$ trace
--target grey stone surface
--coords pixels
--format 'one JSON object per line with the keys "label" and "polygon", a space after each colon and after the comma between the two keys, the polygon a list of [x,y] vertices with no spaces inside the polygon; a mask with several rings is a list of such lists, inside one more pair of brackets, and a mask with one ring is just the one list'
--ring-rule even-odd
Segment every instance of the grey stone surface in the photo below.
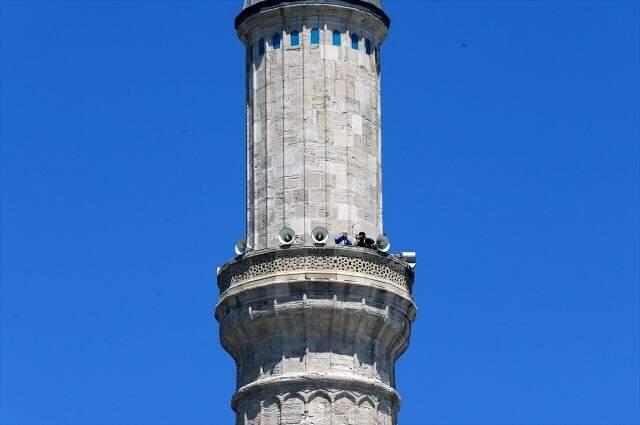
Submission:
{"label": "grey stone surface", "polygon": [[[395,388],[395,361],[408,348],[411,325],[417,313],[411,291],[415,274],[406,262],[371,249],[334,246],[332,240],[324,247],[313,246],[309,233],[315,226],[326,226],[332,235],[364,231],[373,238],[382,232],[380,49],[388,28],[381,15],[343,0],[277,2],[255,13],[245,13],[237,23],[238,36],[247,46],[246,77],[247,240],[254,250],[227,263],[218,272],[220,295],[215,311],[222,345],[237,362],[237,387],[232,403],[238,425],[348,425],[363,424],[394,425],[401,400]],[[299,234],[294,245],[285,249],[278,246],[277,233],[288,226]],[[341,32],[341,46],[332,45],[333,30]],[[316,27],[320,33],[319,44],[311,43],[311,32]],[[298,30],[301,44],[292,46],[291,35]],[[274,33],[282,39],[280,48],[273,45]],[[358,49],[352,47],[351,34],[357,34]],[[365,51],[367,39],[371,44],[371,52]],[[247,0],[245,6],[259,2]],[[378,0],[368,1],[379,7]]]}
{"label": "grey stone surface", "polygon": [[[380,57],[378,47],[386,35],[384,25],[369,15],[356,9],[323,5],[291,7],[258,15],[248,20],[239,30],[240,36],[247,44],[247,241],[257,249],[277,246],[277,234],[284,226],[294,229],[303,242],[309,243],[309,234],[315,226],[325,226],[332,233],[364,231],[374,237],[382,233],[380,74]],[[320,31],[320,44],[312,44],[309,34],[314,27]],[[291,34],[294,30],[300,32],[300,46],[291,46]],[[341,46],[333,46],[333,30],[341,31]],[[273,48],[273,35],[278,33],[282,40],[281,48]],[[359,49],[352,48],[352,34],[357,36]],[[365,49],[366,39],[372,44],[370,55]],[[266,46],[262,55],[261,42]]]}
{"label": "grey stone surface", "polygon": [[[218,282],[222,293],[215,313],[221,327],[221,343],[234,358],[238,367],[237,390],[233,403],[240,424],[288,423],[293,424],[394,424],[400,398],[395,390],[394,363],[408,346],[411,323],[415,319],[416,308],[410,292],[413,281],[413,273],[406,263],[370,250],[354,248],[330,248],[297,247],[287,250],[264,250],[227,263],[220,272]],[[281,422],[269,422],[271,413]]]}

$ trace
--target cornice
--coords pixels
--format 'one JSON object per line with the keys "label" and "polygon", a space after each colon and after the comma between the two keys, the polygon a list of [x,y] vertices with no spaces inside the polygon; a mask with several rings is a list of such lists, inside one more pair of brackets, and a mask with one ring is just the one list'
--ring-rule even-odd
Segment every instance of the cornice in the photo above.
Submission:
{"label": "cornice", "polygon": [[291,392],[304,392],[306,388],[309,393],[318,388],[335,389],[338,393],[343,390],[360,391],[365,394],[375,394],[383,398],[390,399],[394,407],[398,407],[401,400],[397,391],[390,386],[379,381],[352,374],[339,374],[297,373],[259,379],[238,389],[232,400],[232,408],[236,409],[239,401],[244,398],[263,392],[280,392],[284,394]]}
{"label": "cornice", "polygon": [[282,6],[311,4],[326,5],[348,6],[358,8],[372,14],[383,22],[387,29],[390,27],[391,21],[388,15],[382,9],[371,3],[360,0],[266,0],[257,3],[242,10],[235,19],[235,26],[236,30],[249,18],[262,12]]}

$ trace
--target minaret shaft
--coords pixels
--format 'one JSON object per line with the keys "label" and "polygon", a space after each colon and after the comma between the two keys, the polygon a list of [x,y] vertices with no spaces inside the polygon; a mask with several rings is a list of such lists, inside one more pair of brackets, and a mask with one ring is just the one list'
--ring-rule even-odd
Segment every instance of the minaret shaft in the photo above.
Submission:
{"label": "minaret shaft", "polygon": [[294,228],[306,240],[314,227],[321,226],[337,231],[362,231],[375,235],[382,233],[380,97],[379,55],[377,47],[386,33],[386,28],[370,15],[357,9],[325,5],[306,5],[275,8],[246,20],[239,31],[247,46],[247,234],[249,243],[257,249],[275,247],[276,236],[283,227]]}

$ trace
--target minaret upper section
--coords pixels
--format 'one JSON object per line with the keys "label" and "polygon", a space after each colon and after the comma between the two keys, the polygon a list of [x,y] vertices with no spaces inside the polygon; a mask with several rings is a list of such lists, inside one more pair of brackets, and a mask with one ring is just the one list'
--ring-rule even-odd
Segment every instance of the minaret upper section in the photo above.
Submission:
{"label": "minaret upper section", "polygon": [[287,226],[300,236],[299,243],[311,244],[310,231],[317,226],[324,226],[333,234],[363,231],[375,238],[382,231],[381,120],[380,93],[380,46],[386,37],[389,21],[376,0],[245,0],[245,7],[236,19],[236,28],[247,49],[246,68],[247,241],[256,249],[276,247],[278,231]]}

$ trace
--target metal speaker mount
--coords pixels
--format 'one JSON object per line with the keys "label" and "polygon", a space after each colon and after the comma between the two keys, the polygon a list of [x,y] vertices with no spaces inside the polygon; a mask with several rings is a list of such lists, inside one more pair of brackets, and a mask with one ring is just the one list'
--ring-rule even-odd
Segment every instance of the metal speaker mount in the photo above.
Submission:
{"label": "metal speaker mount", "polygon": [[235,244],[235,248],[234,249],[237,256],[240,256],[244,254],[248,251],[249,251],[249,247],[247,241],[243,239],[241,239]]}
{"label": "metal speaker mount", "polygon": [[327,241],[328,241],[329,235],[328,231],[325,227],[319,226],[313,229],[311,233],[312,240],[315,245],[326,245]]}
{"label": "metal speaker mount", "polygon": [[289,228],[284,228],[279,232],[278,237],[278,242],[281,247],[287,247],[292,245],[294,241],[296,236],[295,231]]}
{"label": "metal speaker mount", "polygon": [[376,248],[381,252],[385,253],[389,251],[391,247],[390,241],[388,237],[385,235],[381,235],[377,237],[376,242]]}

